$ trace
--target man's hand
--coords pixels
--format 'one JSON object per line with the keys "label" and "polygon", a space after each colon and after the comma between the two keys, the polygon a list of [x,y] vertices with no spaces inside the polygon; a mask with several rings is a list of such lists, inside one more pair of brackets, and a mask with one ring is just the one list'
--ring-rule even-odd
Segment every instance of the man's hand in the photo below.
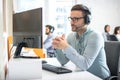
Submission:
{"label": "man's hand", "polygon": [[61,37],[55,37],[55,40],[54,38],[52,44],[55,49],[64,49],[68,47],[68,44],[65,38],[65,37],[64,33]]}

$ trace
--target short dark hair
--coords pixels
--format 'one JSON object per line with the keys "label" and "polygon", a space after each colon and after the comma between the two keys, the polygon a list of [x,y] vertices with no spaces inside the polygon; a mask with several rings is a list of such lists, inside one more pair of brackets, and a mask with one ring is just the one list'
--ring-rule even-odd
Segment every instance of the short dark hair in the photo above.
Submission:
{"label": "short dark hair", "polygon": [[45,26],[49,28],[51,33],[53,33],[54,29],[54,27],[50,25],[47,25]]}
{"label": "short dark hair", "polygon": [[91,13],[89,9],[87,8],[89,7],[87,7],[82,4],[78,4],[74,5],[71,9],[71,11],[78,10],[78,11],[82,11],[84,14],[85,24],[89,24],[90,23],[90,19],[89,15],[91,15]]}

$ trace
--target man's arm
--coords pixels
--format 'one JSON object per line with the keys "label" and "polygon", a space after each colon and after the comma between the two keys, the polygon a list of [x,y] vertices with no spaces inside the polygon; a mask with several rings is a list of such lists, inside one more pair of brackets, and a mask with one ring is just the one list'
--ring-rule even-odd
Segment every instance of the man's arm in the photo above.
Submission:
{"label": "man's arm", "polygon": [[65,54],[63,54],[62,50],[58,49],[55,49],[55,52],[57,60],[61,63],[62,66],[66,64],[69,60],[70,59],[66,58]]}

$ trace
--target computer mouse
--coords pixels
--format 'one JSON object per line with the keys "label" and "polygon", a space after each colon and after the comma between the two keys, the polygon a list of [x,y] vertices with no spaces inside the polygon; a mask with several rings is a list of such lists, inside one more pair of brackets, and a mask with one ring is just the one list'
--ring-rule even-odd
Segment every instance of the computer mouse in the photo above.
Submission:
{"label": "computer mouse", "polygon": [[47,62],[48,61],[42,60],[42,64],[47,63]]}

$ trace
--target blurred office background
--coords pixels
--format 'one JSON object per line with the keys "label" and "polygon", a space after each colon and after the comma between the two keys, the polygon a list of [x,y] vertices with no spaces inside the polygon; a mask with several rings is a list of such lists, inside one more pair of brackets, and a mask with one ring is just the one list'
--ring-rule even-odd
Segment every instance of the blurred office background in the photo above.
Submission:
{"label": "blurred office background", "polygon": [[54,25],[56,29],[55,32],[56,33],[60,35],[61,34],[65,33],[67,35],[70,31],[70,27],[69,23],[68,18],[70,14],[70,10],[73,5],[78,3],[83,4],[89,7],[91,12],[92,12],[91,18],[91,22],[90,26],[97,30],[101,32],[103,32],[103,27],[107,24],[108,24],[112,27],[111,32],[112,33],[115,26],[116,26],[120,25],[119,20],[120,22],[120,15],[119,17],[120,12],[120,8],[119,6],[120,0],[97,0],[93,1],[89,0],[30,0],[32,1],[26,0],[13,0],[13,12],[16,13],[21,12],[23,11],[32,9],[42,7],[43,9],[43,29],[44,31],[44,27],[47,23],[48,24]]}
{"label": "blurred office background", "polygon": [[45,27],[44,27],[46,24],[50,24],[54,26],[56,30],[55,31],[56,34],[59,35],[63,34],[63,33],[67,35],[70,31],[71,31],[69,22],[67,18],[68,18],[70,14],[70,10],[73,5],[78,3],[83,4],[89,7],[92,14],[91,17],[91,22],[90,26],[95,29],[101,32],[105,31],[104,30],[104,26],[107,24],[109,24],[111,27],[111,33],[113,33],[113,30],[115,26],[119,26],[120,24],[120,5],[119,7],[120,0],[0,0],[0,45],[1,43],[0,49],[1,53],[0,54],[0,80],[4,80],[4,67],[7,61],[7,36],[13,34],[13,27],[12,20],[13,16],[11,16],[15,13],[19,13],[20,12],[29,10],[37,8],[42,7],[43,10],[43,36],[45,36]]}

